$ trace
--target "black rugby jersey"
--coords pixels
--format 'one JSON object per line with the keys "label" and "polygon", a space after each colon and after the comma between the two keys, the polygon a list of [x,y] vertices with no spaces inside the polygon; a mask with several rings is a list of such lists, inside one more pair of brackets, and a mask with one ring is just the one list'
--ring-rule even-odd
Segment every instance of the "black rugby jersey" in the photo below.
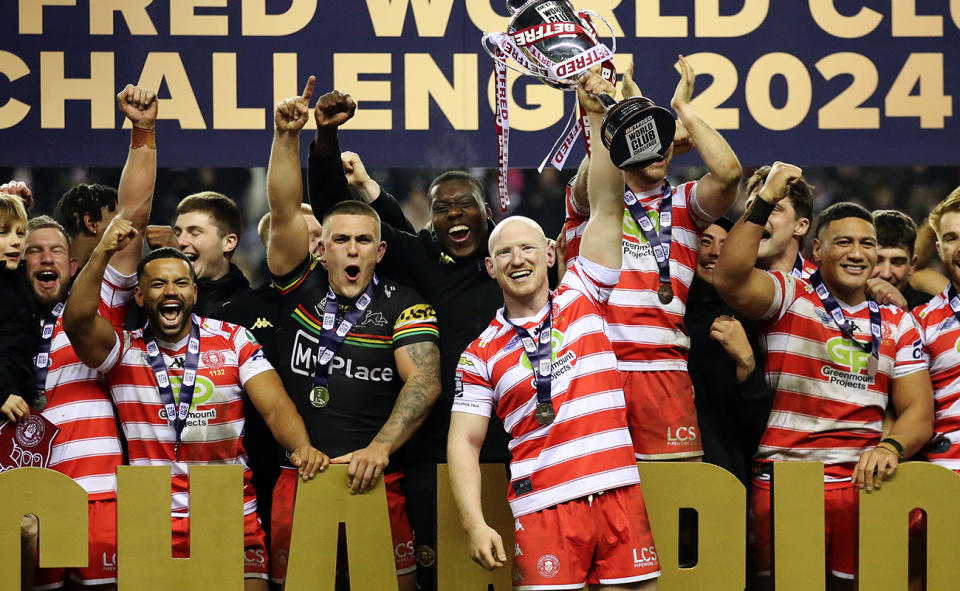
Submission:
{"label": "black rugby jersey", "polygon": [[[326,272],[313,255],[309,256],[289,274],[273,278],[274,288],[280,292],[285,303],[279,329],[287,359],[276,359],[276,368],[305,423],[313,445],[331,458],[366,447],[389,417],[403,384],[395,365],[394,350],[420,342],[439,343],[435,311],[413,290],[390,281],[381,280],[369,305],[347,335],[330,364],[328,382],[329,402],[320,408],[311,401],[319,338],[329,285]],[[354,300],[339,298],[337,324]]]}

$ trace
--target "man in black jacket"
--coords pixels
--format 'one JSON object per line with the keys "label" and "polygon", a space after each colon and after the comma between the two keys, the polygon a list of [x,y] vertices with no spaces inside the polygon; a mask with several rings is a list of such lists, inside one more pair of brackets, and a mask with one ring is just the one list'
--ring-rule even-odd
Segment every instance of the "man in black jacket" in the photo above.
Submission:
{"label": "man in black jacket", "polygon": [[186,196],[176,207],[177,217],[172,228],[168,226],[148,226],[146,238],[151,248],[167,246],[180,249],[192,263],[197,276],[198,298],[194,312],[198,315],[220,319],[217,312],[227,300],[250,290],[249,282],[240,269],[232,263],[232,257],[239,243],[243,226],[243,217],[236,203],[225,195],[210,190]]}
{"label": "man in black jacket", "polygon": [[732,222],[721,217],[705,229],[700,238],[698,258],[684,321],[690,336],[689,371],[694,388],[700,435],[704,450],[704,461],[721,466],[732,473],[747,486],[750,480],[750,467],[767,419],[772,401],[772,393],[765,384],[763,368],[759,360],[760,350],[754,323],[738,320],[713,287],[713,270],[728,230],[732,228]]}
{"label": "man in black jacket", "polygon": [[[378,265],[378,273],[413,287],[435,308],[440,329],[441,376],[442,392],[426,422],[405,447],[408,508],[416,538],[419,583],[422,589],[436,589],[436,510],[436,463],[445,462],[446,440],[454,392],[455,371],[461,352],[487,326],[502,303],[502,293],[485,269],[484,260],[487,255],[487,238],[494,224],[481,182],[464,171],[448,171],[433,181],[428,190],[431,206],[431,230],[414,231],[410,225],[382,223],[382,238],[388,245],[385,256]],[[353,116],[357,103],[348,95],[333,91],[320,98],[316,106],[317,133],[309,152],[309,195],[316,215],[321,218],[334,203],[352,198],[343,169],[337,128]],[[507,461],[505,431],[491,420],[480,461]],[[373,183],[369,187],[367,200],[385,221],[404,217],[396,200]]]}

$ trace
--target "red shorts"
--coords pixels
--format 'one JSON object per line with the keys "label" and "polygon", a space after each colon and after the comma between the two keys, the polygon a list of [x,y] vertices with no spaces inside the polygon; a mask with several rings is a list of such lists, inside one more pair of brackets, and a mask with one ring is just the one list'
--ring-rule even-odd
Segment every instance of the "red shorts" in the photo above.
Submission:
{"label": "red shorts", "polygon": [[[846,579],[854,579],[857,564],[859,495],[850,481],[824,483],[825,531],[826,566],[829,572],[838,577]],[[771,557],[770,553],[772,533],[770,491],[770,481],[754,478],[749,503],[749,514],[748,545],[753,556],[758,574],[770,576],[771,572]]]}
{"label": "red shorts", "polygon": [[621,379],[625,395],[628,424],[637,460],[664,460],[703,456],[703,450],[700,438],[692,383],[688,373],[683,371],[620,371]]}
{"label": "red shorts", "polygon": [[630,485],[570,501],[517,518],[515,525],[515,551],[513,573],[513,590],[560,589],[582,589],[588,581],[605,585],[627,584],[659,577],[660,568],[639,484]]}
{"label": "red shorts", "polygon": [[[283,468],[273,491],[271,531],[271,566],[270,579],[277,583],[284,583],[288,561],[296,493],[299,477],[296,469]],[[396,570],[398,575],[410,574],[416,571],[416,558],[413,539],[413,533],[407,516],[403,471],[395,471],[384,475]]]}
{"label": "red shorts", "polygon": [[[265,533],[262,528],[259,517],[255,511],[244,515],[244,576],[248,579],[267,579],[269,571],[268,566],[268,558],[265,545]],[[190,547],[189,528],[190,517],[173,517],[172,545],[174,558],[189,558]]]}
{"label": "red shorts", "polygon": [[[89,501],[88,506],[89,523],[88,528],[88,567],[66,569],[62,568],[35,568],[35,589],[51,589],[63,586],[65,575],[85,585],[95,585],[115,583],[117,579],[116,545],[117,541],[117,515],[115,499]],[[41,524],[38,545],[42,543],[42,526]],[[35,565],[39,564],[35,556]]]}

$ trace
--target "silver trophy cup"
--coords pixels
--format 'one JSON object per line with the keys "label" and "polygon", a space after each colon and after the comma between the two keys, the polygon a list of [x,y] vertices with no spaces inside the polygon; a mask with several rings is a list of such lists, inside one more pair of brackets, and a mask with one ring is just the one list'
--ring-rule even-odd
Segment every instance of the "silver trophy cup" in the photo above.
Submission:
{"label": "silver trophy cup", "polygon": [[[616,46],[612,28],[602,17],[588,11],[577,12],[568,0],[506,0],[511,19],[506,34],[485,34],[482,40],[483,49],[495,60],[520,73],[534,76],[549,86],[563,90],[575,90],[578,82],[592,66],[600,63],[612,73],[612,59]],[[606,93],[597,96],[607,109],[600,132],[601,139],[615,165],[621,168],[644,167],[664,157],[674,138],[675,122],[669,111],[657,106],[647,98],[634,97],[618,102]],[[604,23],[610,29],[614,44],[613,51],[601,44],[583,14],[588,14]]]}

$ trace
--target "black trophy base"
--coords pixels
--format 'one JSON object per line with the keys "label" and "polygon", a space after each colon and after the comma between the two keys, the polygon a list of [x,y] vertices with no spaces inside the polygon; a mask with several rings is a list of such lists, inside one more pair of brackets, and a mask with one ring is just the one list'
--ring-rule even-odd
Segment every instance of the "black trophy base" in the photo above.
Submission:
{"label": "black trophy base", "polygon": [[601,136],[604,146],[608,149],[612,161],[619,168],[643,168],[663,158],[673,142],[676,126],[673,116],[666,109],[656,106],[651,100],[644,97],[631,97],[609,107],[602,122]]}

